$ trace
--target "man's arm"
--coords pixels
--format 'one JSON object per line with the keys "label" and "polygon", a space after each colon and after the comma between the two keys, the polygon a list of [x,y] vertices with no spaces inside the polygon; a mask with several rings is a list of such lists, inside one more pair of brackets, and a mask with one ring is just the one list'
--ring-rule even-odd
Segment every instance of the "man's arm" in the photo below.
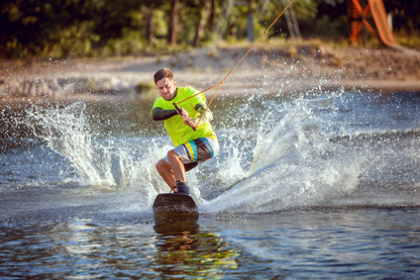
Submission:
{"label": "man's arm", "polygon": [[152,110],[152,119],[156,121],[162,121],[172,117],[178,114],[176,110],[177,109],[171,110],[164,110],[161,108],[157,107]]}
{"label": "man's arm", "polygon": [[201,117],[204,112],[205,112],[205,114],[202,119],[203,122],[210,122],[213,118],[212,112],[208,108],[206,112],[205,110],[207,106],[205,103],[199,103],[195,105],[194,109],[201,114],[194,120],[198,121]]}

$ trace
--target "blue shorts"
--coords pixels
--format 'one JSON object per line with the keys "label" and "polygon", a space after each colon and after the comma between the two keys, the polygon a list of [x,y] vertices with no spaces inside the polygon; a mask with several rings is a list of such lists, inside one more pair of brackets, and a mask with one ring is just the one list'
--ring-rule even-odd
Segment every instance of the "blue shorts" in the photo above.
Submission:
{"label": "blue shorts", "polygon": [[[205,137],[207,138],[199,138],[180,145],[174,148],[174,150],[181,159],[186,171],[188,171],[214,157],[218,154],[219,150],[219,144],[217,138]],[[168,162],[167,155],[163,159]]]}

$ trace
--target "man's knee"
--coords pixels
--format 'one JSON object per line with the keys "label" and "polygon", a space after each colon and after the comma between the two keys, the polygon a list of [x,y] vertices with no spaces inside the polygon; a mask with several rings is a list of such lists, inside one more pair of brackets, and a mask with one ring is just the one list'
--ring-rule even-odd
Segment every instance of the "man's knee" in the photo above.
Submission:
{"label": "man's knee", "polygon": [[167,155],[168,159],[171,158],[175,158],[179,157],[177,153],[173,150],[169,150],[171,151],[168,151]]}
{"label": "man's knee", "polygon": [[162,172],[160,171],[164,171],[168,169],[169,165],[165,160],[162,159],[158,161],[155,166],[157,170],[158,170],[160,174]]}

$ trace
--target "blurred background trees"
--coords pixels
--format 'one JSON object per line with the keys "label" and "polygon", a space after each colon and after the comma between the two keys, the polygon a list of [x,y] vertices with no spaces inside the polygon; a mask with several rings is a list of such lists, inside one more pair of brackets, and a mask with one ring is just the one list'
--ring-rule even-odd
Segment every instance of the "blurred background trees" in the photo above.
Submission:
{"label": "blurred background trees", "polygon": [[[228,0],[55,0],[1,0],[0,5],[0,58],[18,58],[23,56],[62,57],[81,57],[135,55],[166,53],[215,44],[220,41],[235,42],[259,37],[289,1],[275,0],[248,0],[242,1]],[[347,39],[347,28],[346,0],[296,0],[293,5],[294,15],[298,22],[300,33],[303,38],[318,38],[332,40]],[[420,20],[420,1],[410,1],[384,0],[385,8],[392,14],[394,31],[407,36],[419,36]],[[269,32],[267,38],[287,38],[291,36],[285,17],[282,17]]]}

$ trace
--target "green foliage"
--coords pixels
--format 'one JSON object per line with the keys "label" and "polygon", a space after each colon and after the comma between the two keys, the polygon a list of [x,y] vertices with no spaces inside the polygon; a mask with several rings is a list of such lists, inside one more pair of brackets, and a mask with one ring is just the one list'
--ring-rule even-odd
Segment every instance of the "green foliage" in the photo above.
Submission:
{"label": "green foliage", "polygon": [[153,82],[149,81],[150,82],[139,82],[135,87],[135,92],[141,96],[141,98],[151,99],[152,98],[156,98],[157,94],[157,92],[155,84]]}
{"label": "green foliage", "polygon": [[326,38],[347,37],[348,32],[347,29],[347,17],[346,2],[342,0],[340,1],[331,1],[317,0],[315,1],[305,1],[299,4],[301,7],[296,7],[298,20],[300,25],[302,35],[306,37],[315,37]]}
{"label": "green foliage", "polygon": [[145,83],[143,82],[141,82],[136,85],[135,90],[139,93],[144,93],[149,91],[155,88],[155,86],[152,81],[151,83],[150,81]]}
{"label": "green foliage", "polygon": [[[124,0],[1,0],[0,5],[0,58],[26,58],[36,56],[56,58],[67,57],[142,55],[148,53],[160,54],[174,53],[191,48],[204,7],[204,0],[179,0],[179,20],[176,46],[168,44],[169,26],[169,16],[171,9],[171,1],[155,0],[144,0],[140,1]],[[201,45],[213,45],[221,39],[230,43],[240,42],[247,38],[247,15],[251,12],[253,16],[254,30],[254,37],[258,38],[284,8],[281,0],[243,1],[213,0],[214,5],[211,11],[211,16],[205,26],[201,41]],[[307,38],[347,38],[347,6],[345,0],[296,0],[293,5],[302,35]],[[417,38],[420,28],[419,1],[383,0],[387,11],[392,13],[394,20],[394,28],[402,43],[409,46],[418,46]],[[269,32],[266,38],[288,38],[288,30],[285,18],[283,15]],[[148,29],[148,15],[152,9],[153,14],[152,28]],[[148,31],[152,33],[152,37],[146,37]]]}
{"label": "green foliage", "polygon": [[116,56],[133,55],[137,55],[142,53],[145,49],[146,41],[139,31],[123,29],[121,38],[112,38],[108,40],[102,51],[101,55],[106,56]]}
{"label": "green foliage", "polygon": [[[401,45],[412,48],[416,48],[419,49],[420,47],[420,31],[408,32],[404,31],[397,31],[395,34],[395,36],[397,40]],[[410,35],[407,33],[411,33]]]}
{"label": "green foliage", "polygon": [[347,32],[347,17],[344,15],[334,20],[333,20],[326,14],[325,14],[320,18],[312,25],[310,29],[311,29],[310,33],[312,34],[316,34],[320,37],[328,38],[335,37],[340,37]]}

